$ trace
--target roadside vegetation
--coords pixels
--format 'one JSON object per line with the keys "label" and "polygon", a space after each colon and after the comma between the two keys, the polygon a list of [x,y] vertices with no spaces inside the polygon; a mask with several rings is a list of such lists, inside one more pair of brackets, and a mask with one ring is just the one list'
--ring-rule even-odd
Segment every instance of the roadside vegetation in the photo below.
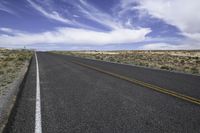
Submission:
{"label": "roadside vegetation", "polygon": [[14,50],[0,49],[0,95],[3,94],[4,89],[8,84],[12,83],[17,76],[21,69],[25,64],[26,63],[30,60],[32,56],[32,52],[27,50]]}
{"label": "roadside vegetation", "polygon": [[200,74],[200,50],[188,51],[180,51],[176,50],[178,51],[54,51],[54,53],[70,55],[86,58],[99,60],[103,61],[114,62],[118,63],[134,65],[147,67],[159,69],[162,69],[170,71],[176,71],[193,74]]}

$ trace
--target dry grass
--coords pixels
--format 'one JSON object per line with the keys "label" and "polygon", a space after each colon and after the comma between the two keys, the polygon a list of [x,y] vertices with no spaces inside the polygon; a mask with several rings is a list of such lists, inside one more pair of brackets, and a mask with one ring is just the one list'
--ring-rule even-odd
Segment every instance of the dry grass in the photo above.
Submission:
{"label": "dry grass", "polygon": [[[0,49],[0,91],[2,91],[7,85],[13,82],[13,81],[16,77],[21,68],[22,68],[26,61],[30,60],[31,56],[32,56],[32,52],[25,50],[14,50]],[[1,92],[0,93],[1,95]]]}
{"label": "dry grass", "polygon": [[142,66],[153,68],[163,69],[171,71],[176,71],[188,73],[193,74],[200,74],[200,51],[196,50],[197,51],[74,51],[66,52],[68,51],[56,52],[56,53],[76,56],[93,59],[105,61],[114,62],[125,64],[128,64]]}

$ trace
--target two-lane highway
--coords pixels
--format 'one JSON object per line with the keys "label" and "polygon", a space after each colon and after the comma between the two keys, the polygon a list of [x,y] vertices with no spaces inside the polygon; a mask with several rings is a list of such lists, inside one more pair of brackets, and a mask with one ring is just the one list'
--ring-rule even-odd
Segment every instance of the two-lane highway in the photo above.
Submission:
{"label": "two-lane highway", "polygon": [[[178,97],[151,89],[147,86],[133,83],[116,76],[123,76],[129,79],[134,79],[143,83],[152,85],[172,91],[178,94],[186,95],[198,100],[200,97],[200,77],[189,75],[149,69],[131,66],[110,63],[84,59],[68,56],[45,53],[37,53],[38,67],[35,58],[33,59],[28,76],[16,109],[16,112],[11,121],[7,132],[20,133],[36,133],[40,132],[47,133],[135,133],[145,133],[149,132],[156,133],[200,133],[200,105],[196,104],[189,100],[185,100]],[[39,101],[38,103],[38,90],[40,89]],[[39,89],[37,88],[38,80],[39,78]],[[39,109],[39,115],[37,109],[39,103]],[[41,118],[41,124],[37,118]],[[35,128],[42,126],[39,130]],[[97,69],[99,70],[92,69],[92,67]],[[113,76],[112,74],[118,75]]]}

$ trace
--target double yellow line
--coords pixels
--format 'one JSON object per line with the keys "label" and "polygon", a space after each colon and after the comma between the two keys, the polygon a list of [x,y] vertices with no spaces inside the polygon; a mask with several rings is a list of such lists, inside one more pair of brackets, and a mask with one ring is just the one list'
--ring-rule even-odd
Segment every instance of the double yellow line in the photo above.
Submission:
{"label": "double yellow line", "polygon": [[178,98],[186,101],[192,103],[199,105],[200,105],[200,99],[194,98],[190,96],[185,95],[177,92],[166,89],[158,86],[143,82],[144,81],[141,81],[131,78],[126,77],[118,74],[103,70],[93,66],[85,64],[80,62],[74,61],[71,62],[73,63],[84,67],[95,70],[102,73],[107,74],[114,77],[127,81],[140,86],[156,91],[162,93]]}

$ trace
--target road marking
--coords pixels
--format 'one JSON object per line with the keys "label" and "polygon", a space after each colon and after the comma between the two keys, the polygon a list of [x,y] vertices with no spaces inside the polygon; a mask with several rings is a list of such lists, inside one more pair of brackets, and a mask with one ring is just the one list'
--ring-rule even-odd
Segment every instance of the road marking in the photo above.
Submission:
{"label": "road marking", "polygon": [[189,102],[199,105],[200,105],[200,99],[194,98],[190,96],[185,95],[174,91],[168,90],[170,89],[163,88],[158,86],[143,82],[144,81],[137,80],[132,78],[126,77],[125,76],[114,73],[100,69],[96,67],[89,65],[79,62],[75,61],[72,61],[72,62],[81,66],[89,68],[105,74],[115,77],[119,78],[137,85],[142,86],[149,89],[162,93],[178,98],[186,101]]}
{"label": "road marking", "polygon": [[41,107],[40,92],[40,84],[39,73],[39,69],[37,55],[35,51],[36,66],[36,103],[35,118],[35,133],[42,133],[41,114]]}

